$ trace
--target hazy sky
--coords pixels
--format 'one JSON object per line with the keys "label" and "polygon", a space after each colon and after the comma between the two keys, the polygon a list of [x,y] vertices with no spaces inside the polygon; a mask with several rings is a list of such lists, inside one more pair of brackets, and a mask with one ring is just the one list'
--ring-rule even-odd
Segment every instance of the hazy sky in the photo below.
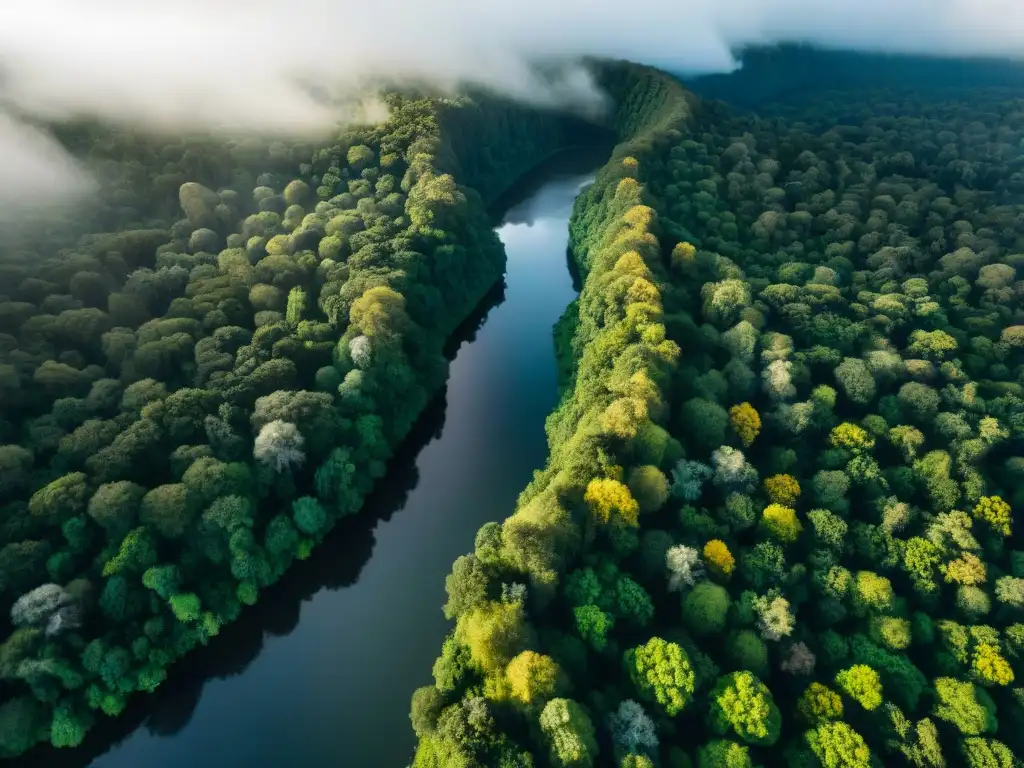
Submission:
{"label": "hazy sky", "polygon": [[[304,95],[294,83],[303,78],[343,90],[357,88],[367,77],[418,78],[449,88],[467,82],[495,87],[512,96],[542,104],[592,105],[596,93],[584,74],[568,64],[580,55],[614,55],[694,73],[732,70],[732,49],[746,44],[805,40],[836,47],[921,53],[1024,55],[1024,3],[1020,0],[590,0],[366,0],[29,0],[0,2],[0,100],[45,118],[86,113],[172,130],[217,127],[286,133],[319,131],[329,127],[336,117]],[[25,143],[25,132],[0,123],[0,169],[10,166],[20,154],[23,168],[46,167],[33,189],[67,167],[50,165],[52,151],[40,151],[38,139]],[[557,84],[544,86],[531,72],[530,62],[540,59],[567,64]],[[0,194],[10,191],[11,172],[0,170]]]}

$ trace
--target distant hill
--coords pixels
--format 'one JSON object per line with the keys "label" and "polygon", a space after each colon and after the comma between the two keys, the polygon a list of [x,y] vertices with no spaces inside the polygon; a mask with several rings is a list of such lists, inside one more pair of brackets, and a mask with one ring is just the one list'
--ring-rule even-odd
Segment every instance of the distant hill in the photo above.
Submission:
{"label": "distant hill", "polygon": [[786,45],[748,48],[740,53],[742,68],[730,74],[720,74],[684,79],[691,89],[705,98],[720,99],[744,108],[756,108],[775,102],[807,98],[827,90],[873,87],[924,90],[954,87],[1024,87],[1024,62],[999,59],[949,58],[827,50],[807,45]]}

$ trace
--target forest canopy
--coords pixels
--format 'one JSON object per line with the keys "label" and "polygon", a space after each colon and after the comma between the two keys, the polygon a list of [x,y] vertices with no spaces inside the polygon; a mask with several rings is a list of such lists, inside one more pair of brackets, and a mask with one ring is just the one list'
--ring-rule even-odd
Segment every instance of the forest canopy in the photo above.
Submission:
{"label": "forest canopy", "polygon": [[[1024,285],[1015,275],[1024,263],[1024,102],[1010,89],[850,90],[764,105],[759,116],[697,98],[661,71],[604,62],[594,68],[615,107],[609,124],[621,143],[574,207],[569,239],[583,288],[556,327],[563,397],[546,424],[550,456],[504,521],[485,524],[445,581],[450,629],[426,685],[412,695],[410,719],[418,740],[413,768],[613,765],[622,768],[1017,766],[1024,751],[1024,551],[1014,513],[1024,505]],[[34,244],[5,244],[0,255],[0,521],[0,757],[15,757],[39,742],[74,748],[100,715],[120,715],[133,693],[157,690],[174,661],[211,639],[320,542],[338,519],[354,514],[447,372],[443,343],[500,276],[505,259],[485,207],[529,167],[582,134],[580,124],[484,96],[443,99],[390,95],[387,122],[348,128],[324,144],[160,139],[84,122],[59,127],[61,145],[102,170],[95,213],[81,238],[42,228]]]}
{"label": "forest canopy", "polygon": [[1024,561],[1014,514],[1024,503],[1024,311],[1016,271],[1024,262],[1021,156],[1024,116],[1020,94],[1006,89],[852,90],[772,103],[760,117],[694,98],[668,77],[638,68],[604,71],[624,142],[577,202],[570,228],[574,259],[584,276],[582,292],[558,325],[559,356],[572,360],[561,403],[547,421],[550,457],[504,522],[481,527],[472,552],[458,559],[446,584],[454,628],[433,668],[435,683],[414,693],[410,718],[420,741],[413,766],[654,766],[712,768],[770,765],[847,768],[901,764],[916,768],[1016,766],[1024,749],[1021,733]]}
{"label": "forest canopy", "polygon": [[101,191],[82,236],[68,239],[69,226],[39,230],[29,244],[0,244],[0,611],[6,616],[0,646],[0,757],[13,757],[42,740],[60,748],[78,745],[99,715],[118,716],[134,692],[152,692],[163,683],[173,662],[216,636],[297,560],[306,559],[338,519],[357,513],[391,455],[448,375],[443,344],[501,276],[505,257],[485,206],[531,167],[568,141],[566,118],[489,98],[441,99],[388,94],[389,118],[381,124],[348,126],[323,145],[185,138],[169,141],[95,124],[62,124],[56,133],[66,148],[100,169]]}

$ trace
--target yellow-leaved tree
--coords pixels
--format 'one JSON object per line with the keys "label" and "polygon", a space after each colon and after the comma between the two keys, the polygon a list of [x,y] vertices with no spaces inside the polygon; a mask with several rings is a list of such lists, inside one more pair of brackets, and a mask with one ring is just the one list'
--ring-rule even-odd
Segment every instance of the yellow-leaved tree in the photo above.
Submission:
{"label": "yellow-leaved tree", "polygon": [[594,521],[603,525],[617,522],[630,526],[636,526],[638,521],[639,505],[630,492],[629,487],[617,480],[606,478],[599,478],[590,481],[587,486],[584,498],[585,502],[589,505]]}
{"label": "yellow-leaved tree", "polygon": [[731,407],[729,412],[730,422],[733,430],[740,439],[745,447],[749,447],[759,434],[761,427],[761,421],[758,412],[750,403],[745,402]]}

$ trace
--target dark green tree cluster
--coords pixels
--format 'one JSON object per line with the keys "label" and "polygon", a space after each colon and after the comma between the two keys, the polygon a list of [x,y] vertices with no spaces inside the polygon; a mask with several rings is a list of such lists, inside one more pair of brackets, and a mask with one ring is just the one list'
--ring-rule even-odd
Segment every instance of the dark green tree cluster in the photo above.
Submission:
{"label": "dark green tree cluster", "polygon": [[504,523],[487,523],[448,577],[446,615],[456,622],[433,669],[435,682],[414,695],[412,718],[419,740],[414,766],[658,766],[710,768],[779,765],[837,768],[880,766],[1011,768],[1024,752],[1024,556],[1013,514],[1024,502],[1024,282],[1015,279],[1024,257],[1020,145],[1024,135],[1023,102],[997,92],[971,91],[968,99],[851,92],[765,117],[731,115],[721,104],[696,102],[677,83],[650,70],[622,66],[606,72],[624,142],[577,203],[571,227],[574,256],[585,278],[581,294],[558,329],[573,376],[548,424],[550,457]]}
{"label": "dark green tree cluster", "polygon": [[154,691],[173,661],[213,636],[319,542],[338,519],[357,511],[391,454],[448,373],[442,344],[502,273],[505,256],[482,203],[516,180],[489,175],[479,193],[443,169],[438,154],[460,171],[439,125],[464,109],[483,135],[501,168],[520,169],[548,155],[566,136],[554,116],[531,144],[519,144],[520,118],[535,127],[544,120],[521,109],[495,104],[493,113],[476,102],[389,96],[389,118],[379,126],[353,127],[317,148],[257,142],[158,142],[96,126],[61,127],[67,147],[92,159],[105,191],[88,224],[117,230],[32,252],[9,249],[0,259],[0,609],[9,619],[0,648],[0,757],[19,754],[41,739],[60,747],[78,745],[97,713],[116,716],[134,691]]}

